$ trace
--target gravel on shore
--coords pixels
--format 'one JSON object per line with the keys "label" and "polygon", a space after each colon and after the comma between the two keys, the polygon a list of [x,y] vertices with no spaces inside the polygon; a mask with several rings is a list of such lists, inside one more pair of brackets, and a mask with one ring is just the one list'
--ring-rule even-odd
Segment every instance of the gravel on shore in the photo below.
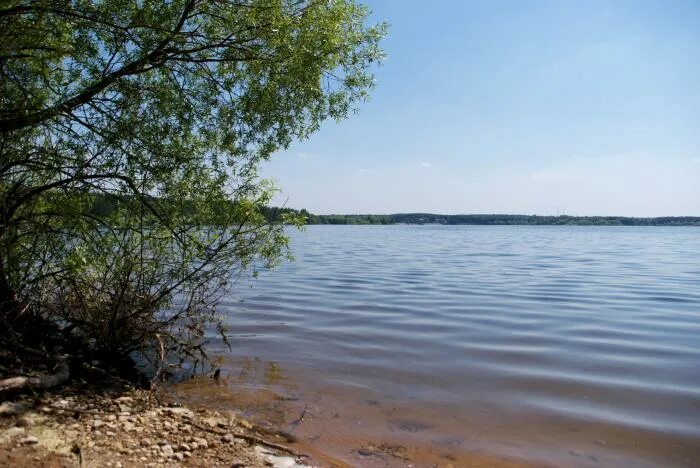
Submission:
{"label": "gravel on shore", "polygon": [[305,466],[306,458],[285,446],[284,438],[258,432],[251,423],[235,414],[163,404],[157,400],[152,392],[141,390],[130,390],[112,394],[44,394],[0,402],[0,466],[27,467],[173,467],[182,466],[205,467],[269,467],[292,468]]}

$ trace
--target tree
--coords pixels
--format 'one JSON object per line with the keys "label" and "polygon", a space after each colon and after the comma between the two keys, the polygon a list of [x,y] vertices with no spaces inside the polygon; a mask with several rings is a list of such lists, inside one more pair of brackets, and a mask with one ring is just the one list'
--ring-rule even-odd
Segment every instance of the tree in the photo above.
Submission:
{"label": "tree", "polygon": [[258,179],[257,164],[296,139],[308,138],[326,118],[343,119],[364,99],[373,85],[372,66],[383,58],[378,45],[386,26],[366,26],[367,9],[352,0],[148,0],[0,1],[0,317],[21,335],[21,325],[40,316],[61,324],[63,332],[82,337],[108,353],[156,350],[190,354],[200,350],[207,323],[217,323],[213,305],[233,273],[275,263],[288,253],[281,223],[268,223],[261,212],[275,189]]}

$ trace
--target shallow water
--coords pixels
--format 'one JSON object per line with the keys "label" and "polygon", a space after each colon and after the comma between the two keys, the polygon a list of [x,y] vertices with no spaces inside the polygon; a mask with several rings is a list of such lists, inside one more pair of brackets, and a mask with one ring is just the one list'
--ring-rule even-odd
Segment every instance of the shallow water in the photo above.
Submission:
{"label": "shallow water", "polygon": [[504,226],[311,226],[304,232],[292,232],[292,246],[298,260],[240,286],[221,304],[231,329],[233,350],[223,365],[232,393],[263,388],[275,396],[251,406],[249,411],[285,427],[307,409],[303,422],[288,426],[301,440],[339,459],[355,465],[458,464],[484,453],[561,466],[698,466],[700,462],[700,228]]}

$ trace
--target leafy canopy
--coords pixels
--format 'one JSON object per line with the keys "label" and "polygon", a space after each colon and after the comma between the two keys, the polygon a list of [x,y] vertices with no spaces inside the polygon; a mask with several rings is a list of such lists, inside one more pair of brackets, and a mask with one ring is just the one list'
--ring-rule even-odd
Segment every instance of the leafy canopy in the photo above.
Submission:
{"label": "leafy canopy", "polygon": [[[181,345],[180,331],[202,337],[204,322],[214,319],[209,307],[233,271],[243,271],[260,263],[273,264],[286,252],[286,239],[280,226],[266,222],[261,210],[269,201],[274,188],[258,179],[257,164],[296,139],[308,138],[326,118],[343,119],[364,99],[373,85],[372,66],[383,58],[378,45],[386,26],[366,26],[367,9],[352,0],[93,0],[0,1],[0,313],[15,317],[22,313],[48,314],[108,348],[132,350],[166,336],[174,349]],[[103,214],[94,206],[107,195],[119,208]]]}

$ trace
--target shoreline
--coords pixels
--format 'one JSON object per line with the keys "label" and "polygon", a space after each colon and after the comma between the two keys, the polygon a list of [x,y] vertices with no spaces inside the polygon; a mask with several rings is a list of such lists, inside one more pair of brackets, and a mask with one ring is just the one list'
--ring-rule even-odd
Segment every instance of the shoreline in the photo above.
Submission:
{"label": "shoreline", "polygon": [[184,466],[201,467],[301,468],[320,467],[382,466],[386,467],[417,466],[454,468],[460,466],[513,468],[534,466],[532,461],[512,459],[492,453],[475,452],[449,460],[438,461],[433,454],[406,441],[402,444],[389,444],[377,439],[357,450],[354,459],[337,458],[333,451],[334,440],[320,446],[282,430],[283,425],[261,419],[258,424],[241,416],[241,408],[230,405],[230,410],[214,409],[215,401],[210,405],[185,401],[184,405],[179,404],[177,392],[167,386],[154,390],[142,390],[131,387],[95,389],[68,385],[38,394],[27,393],[0,402],[0,466],[69,468],[78,467],[136,467],[159,468]]}

